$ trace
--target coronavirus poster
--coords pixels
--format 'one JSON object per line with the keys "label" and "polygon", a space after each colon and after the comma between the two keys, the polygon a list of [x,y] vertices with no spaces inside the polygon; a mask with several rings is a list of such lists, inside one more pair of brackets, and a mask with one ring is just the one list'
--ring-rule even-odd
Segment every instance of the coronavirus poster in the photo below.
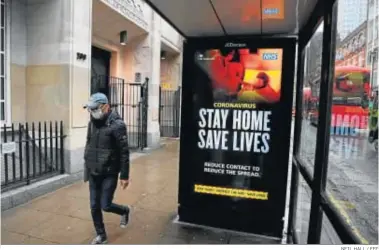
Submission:
{"label": "coronavirus poster", "polygon": [[[185,51],[183,81],[182,120],[180,161],[179,218],[184,221],[274,236],[279,236],[283,216],[288,162],[293,80],[293,64],[284,65],[285,54],[292,61],[291,46],[283,46],[286,42],[268,47],[263,42],[241,41],[226,41],[207,48],[205,44],[189,43]],[[272,223],[267,228],[263,225],[258,229],[250,223]],[[231,215],[234,219],[220,218]]]}

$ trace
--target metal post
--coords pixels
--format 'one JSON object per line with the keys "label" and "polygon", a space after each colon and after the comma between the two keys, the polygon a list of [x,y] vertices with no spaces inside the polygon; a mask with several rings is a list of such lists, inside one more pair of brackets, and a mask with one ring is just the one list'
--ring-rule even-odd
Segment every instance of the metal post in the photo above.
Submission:
{"label": "metal post", "polygon": [[47,153],[48,149],[47,142],[47,125],[45,120],[44,125],[44,157],[45,173],[49,170],[47,170],[49,165]]}
{"label": "metal post", "polygon": [[[16,180],[16,155],[14,151],[12,154],[12,165],[13,177],[12,181],[15,182]],[[11,128],[11,138],[12,142],[15,142],[15,134],[14,123],[12,123]]]}
{"label": "metal post", "polygon": [[[5,167],[4,165],[5,174],[4,172],[5,178],[5,185],[9,184],[8,183],[8,166],[9,168],[8,163],[8,154],[4,154],[4,163]],[[3,133],[4,139],[4,143],[7,143],[7,131],[6,124],[4,124],[3,127]]]}
{"label": "metal post", "polygon": [[149,97],[148,93],[149,79],[147,76],[145,79],[144,93],[143,110],[143,148],[147,147],[147,131],[148,127],[147,125],[148,119],[148,115]]}
{"label": "metal post", "polygon": [[162,88],[163,87],[159,86],[159,104],[158,117],[158,121],[160,126],[160,130],[162,134],[162,121],[161,123],[162,113],[161,115],[163,106],[162,103]]}
{"label": "metal post", "polygon": [[324,0],[324,26],[323,39],[322,64],[320,82],[320,89],[319,114],[316,145],[316,150],[313,181],[311,207],[307,244],[319,244],[321,236],[323,212],[321,206],[322,197],[321,196],[325,189],[326,183],[328,159],[330,134],[331,114],[333,87],[335,53],[336,35],[337,16],[338,6],[335,1],[328,1]]}
{"label": "metal post", "polygon": [[[143,112],[143,102],[142,100],[138,102],[137,111],[137,147],[142,150],[143,148]],[[143,91],[143,90],[144,89],[140,90]]]}
{"label": "metal post", "polygon": [[63,121],[60,121],[60,139],[60,169],[60,173],[64,175],[65,169],[64,163],[65,165],[64,158],[64,134],[63,125]]}
{"label": "metal post", "polygon": [[55,170],[54,168],[54,164],[53,149],[53,132],[52,121],[50,121],[49,124],[49,133],[50,131],[49,140],[49,144],[50,154],[49,163],[50,165],[49,164],[50,169],[49,169],[51,172]]}
{"label": "metal post", "polygon": [[41,126],[41,122],[39,122],[38,125],[38,152],[39,158],[38,156],[39,162],[39,175],[42,175],[43,172],[42,167],[42,135]]}
{"label": "metal post", "polygon": [[19,146],[19,164],[20,176],[19,180],[23,180],[23,147],[22,130],[22,126],[20,122],[18,127],[19,131],[18,136],[19,142],[18,140]]}
{"label": "metal post", "polygon": [[[295,129],[294,133],[293,152],[293,158],[296,158],[298,154],[300,143],[300,138],[302,121],[303,111],[302,112],[303,104],[303,99],[302,101],[303,93],[304,74],[305,52],[305,46],[298,45],[297,61],[297,65],[296,98]],[[298,188],[299,171],[294,165],[293,160],[292,162],[291,185],[290,194],[289,217],[288,222],[288,226],[287,231],[289,235],[288,240],[295,233],[294,228],[295,224],[297,200]]]}
{"label": "metal post", "polygon": [[124,79],[122,79],[121,84],[121,98],[120,102],[122,115],[122,119],[125,121],[125,94],[125,83]]}
{"label": "metal post", "polygon": [[55,166],[54,170],[58,172],[60,170],[59,167],[59,157],[60,159],[59,152],[59,146],[58,142],[59,138],[58,131],[58,123],[59,122],[55,121],[54,126],[55,126],[54,130],[56,131],[54,131],[55,137],[54,135],[55,143]]}
{"label": "metal post", "polygon": [[175,137],[179,137],[179,130],[180,110],[180,88],[179,86],[175,93],[175,125]]}
{"label": "metal post", "polygon": [[26,180],[28,186],[30,183],[30,154],[29,137],[29,129],[28,122],[27,122],[25,127],[26,141],[25,139],[26,147]]}
{"label": "metal post", "polygon": [[33,178],[37,177],[36,176],[36,147],[35,130],[35,125],[33,121],[32,126],[32,139],[31,137],[32,145],[32,160],[33,166],[32,164],[33,174]]}

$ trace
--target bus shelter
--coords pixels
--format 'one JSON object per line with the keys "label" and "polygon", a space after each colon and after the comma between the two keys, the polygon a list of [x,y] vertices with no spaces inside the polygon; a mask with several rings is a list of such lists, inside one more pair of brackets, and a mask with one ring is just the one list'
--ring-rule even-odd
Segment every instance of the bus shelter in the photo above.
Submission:
{"label": "bus shelter", "polygon": [[[337,1],[330,0],[169,0],[147,0],[145,1],[184,37],[183,73],[179,194],[179,221],[247,232],[279,238],[284,228],[285,198],[289,195],[288,243],[298,243],[298,236],[294,225],[297,218],[298,177],[303,177],[312,192],[307,240],[308,244],[320,244],[323,216],[328,218],[342,243],[347,244],[362,243],[337,210],[325,191],[330,134],[337,14]],[[320,84],[317,138],[313,173],[309,172],[298,155],[300,135],[302,129],[304,77],[302,70],[296,70],[304,67],[306,45],[322,21],[323,25]],[[296,92],[296,102],[293,151],[289,151],[292,114],[292,94]],[[290,187],[287,191],[288,162],[292,156],[292,167]],[[253,89],[258,95],[248,94]]]}

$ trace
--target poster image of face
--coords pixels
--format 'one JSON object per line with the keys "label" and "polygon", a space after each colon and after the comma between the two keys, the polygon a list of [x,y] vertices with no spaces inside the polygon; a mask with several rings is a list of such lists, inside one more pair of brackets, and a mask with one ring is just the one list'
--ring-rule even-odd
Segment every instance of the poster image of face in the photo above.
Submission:
{"label": "poster image of face", "polygon": [[264,103],[276,103],[280,101],[281,89],[282,65],[282,49],[258,49],[254,50],[247,48],[226,48],[222,49],[214,49],[203,51],[198,51],[195,56],[196,63],[208,76],[212,84],[214,102],[221,102]]}

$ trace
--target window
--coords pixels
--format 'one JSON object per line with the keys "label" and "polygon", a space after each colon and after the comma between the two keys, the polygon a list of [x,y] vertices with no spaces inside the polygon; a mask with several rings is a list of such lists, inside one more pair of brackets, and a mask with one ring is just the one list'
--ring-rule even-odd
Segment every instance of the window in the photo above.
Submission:
{"label": "window", "polygon": [[364,55],[359,55],[359,65],[357,66],[361,67],[365,67]]}
{"label": "window", "polygon": [[[333,79],[340,78],[341,82],[334,81],[330,120],[330,136],[328,162],[324,162],[327,166],[326,195],[331,203],[334,203],[337,212],[344,218],[346,223],[362,244],[378,245],[378,177],[377,173],[378,167],[378,154],[375,144],[377,129],[375,114],[377,110],[370,110],[368,103],[371,85],[369,72],[362,68],[361,73],[353,72],[352,67],[335,70]],[[334,241],[333,232],[327,218],[323,217],[323,233],[321,243],[328,244],[341,244]],[[365,51],[351,54],[351,59],[348,66],[365,64]],[[373,28],[373,19],[369,20],[368,39],[376,43]],[[343,80],[348,76],[351,81]],[[371,12],[377,13],[377,9]],[[370,63],[368,67],[374,66]],[[309,143],[305,146],[309,148]],[[328,239],[328,235],[333,236]]]}
{"label": "window", "polygon": [[[318,104],[320,85],[321,67],[311,67],[309,72],[305,72],[304,77],[309,79],[309,87],[310,95],[303,98],[303,116],[302,121],[303,125],[301,129],[299,151],[299,158],[303,161],[310,172],[313,176],[313,169],[315,157],[318,115]],[[323,36],[323,21],[319,27],[319,33],[314,33],[308,44],[310,48],[309,52],[305,56],[310,59],[307,64],[314,65],[321,65],[322,40]],[[316,54],[321,56],[312,56]],[[309,220],[309,212],[307,216]]]}
{"label": "window", "polygon": [[358,40],[359,39],[355,38],[353,40],[352,49],[354,53],[358,48]]}
{"label": "window", "polygon": [[377,72],[378,74],[378,69],[376,68],[374,68],[372,73],[372,77],[371,82],[373,86],[378,86],[378,82],[377,81],[378,77]]}
{"label": "window", "polygon": [[[373,37],[373,36],[372,32],[368,32],[368,34],[367,41],[370,42],[372,41]],[[367,26],[372,27],[373,27],[374,23],[372,19],[370,22],[369,20],[369,25]]]}
{"label": "window", "polygon": [[368,13],[369,12],[368,16],[368,20],[371,20],[372,19],[374,15],[374,11],[373,8],[369,8],[369,9]]}
{"label": "window", "polygon": [[0,55],[1,59],[0,70],[0,85],[0,121],[3,122],[7,120],[8,111],[7,113],[8,98],[7,94],[8,90],[7,85],[7,72],[8,68],[7,61],[7,56],[6,54],[8,42],[7,41],[8,36],[7,35],[7,28],[6,30],[7,22],[7,12],[5,6],[5,1],[1,0],[1,23],[0,30],[1,34],[0,39]]}
{"label": "window", "polygon": [[365,36],[362,32],[359,36],[359,45],[360,49],[361,47],[365,46]]}

